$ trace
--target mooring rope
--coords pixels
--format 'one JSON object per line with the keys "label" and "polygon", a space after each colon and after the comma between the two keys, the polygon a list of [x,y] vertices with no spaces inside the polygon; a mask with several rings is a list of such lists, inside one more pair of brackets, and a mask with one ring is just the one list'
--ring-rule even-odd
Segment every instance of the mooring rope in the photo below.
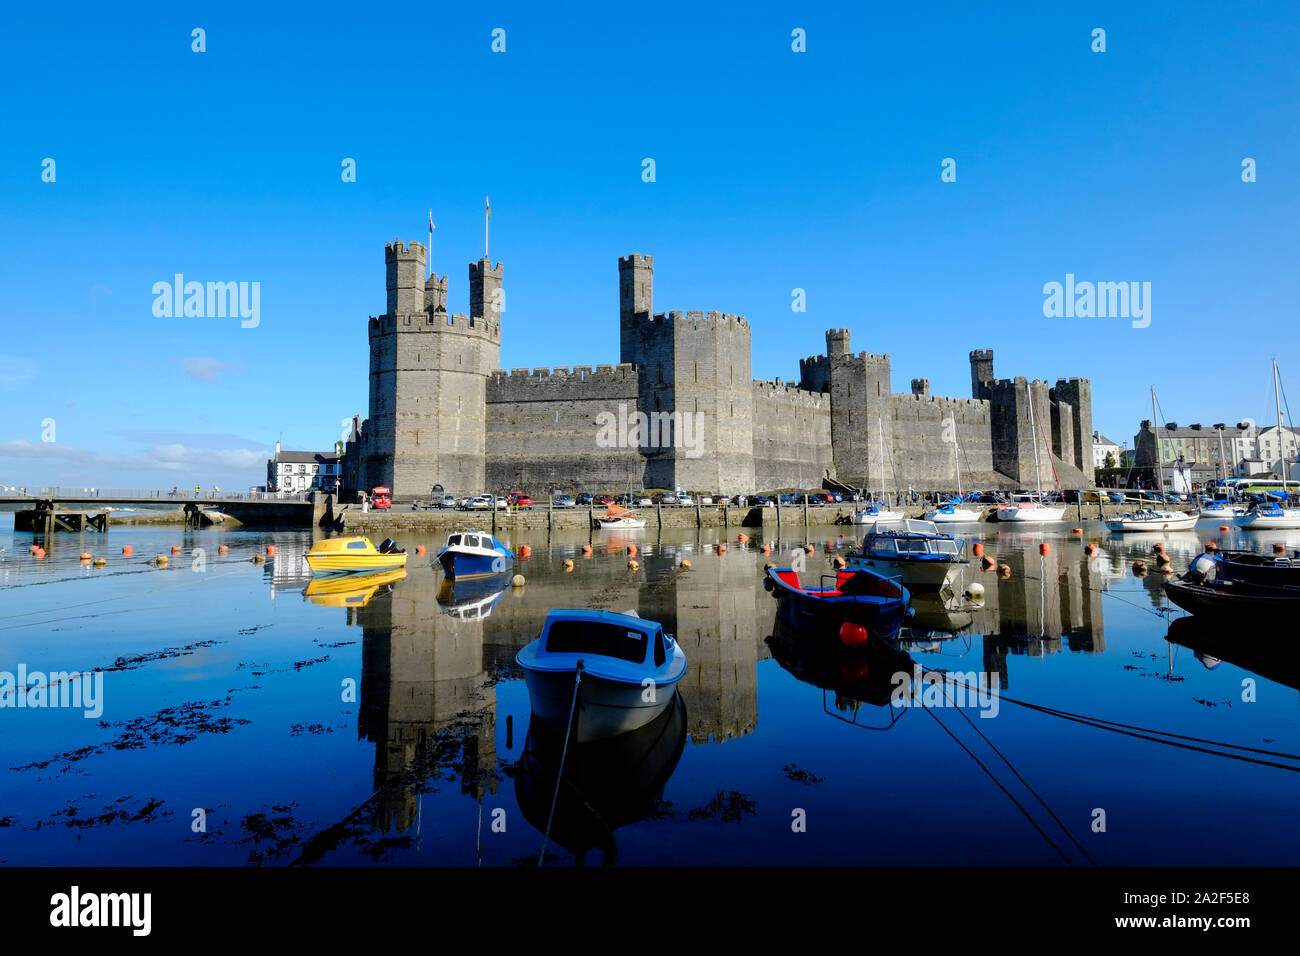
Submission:
{"label": "mooring rope", "polygon": [[538,867],[543,865],[545,851],[552,825],[563,775],[576,707],[580,687],[583,668],[583,662],[579,659],[575,671],[574,687],[569,718],[567,723],[564,743],[555,787],[538,860]]}

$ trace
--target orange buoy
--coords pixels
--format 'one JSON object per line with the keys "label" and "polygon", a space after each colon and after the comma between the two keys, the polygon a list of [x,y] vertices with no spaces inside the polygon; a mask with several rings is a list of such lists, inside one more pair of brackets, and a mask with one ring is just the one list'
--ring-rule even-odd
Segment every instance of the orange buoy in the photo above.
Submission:
{"label": "orange buoy", "polygon": [[840,556],[835,556],[832,560],[832,567],[836,569],[842,569],[846,567],[846,563],[844,558]]}
{"label": "orange buoy", "polygon": [[531,554],[531,547],[526,544],[521,546],[518,553],[520,558],[528,558]]}
{"label": "orange buoy", "polygon": [[1219,531],[1225,533],[1230,530],[1229,526],[1225,525],[1219,525]]}
{"label": "orange buoy", "polygon": [[274,557],[277,553],[277,547],[274,545],[266,545],[266,557]]}
{"label": "orange buoy", "polygon": [[1012,570],[1010,566],[1004,563],[998,566],[998,573],[1001,578],[1010,578],[1012,574]]}
{"label": "orange buoy", "polygon": [[634,571],[639,569],[639,565],[637,561],[633,560],[630,560],[627,565],[629,569]]}
{"label": "orange buoy", "polygon": [[92,560],[93,556],[89,551],[83,551],[80,555],[80,560],[84,562]]}
{"label": "orange buoy", "polygon": [[155,560],[155,564],[160,567],[166,566],[169,560],[167,556],[162,554],[158,554]]}
{"label": "orange buoy", "polygon": [[176,554],[181,552],[182,548],[178,545],[172,545],[171,548],[171,553]]}
{"label": "orange buoy", "polygon": [[1089,556],[1093,556],[1097,554],[1099,550],[1096,544],[1090,543],[1085,546],[1085,554]]}
{"label": "orange buoy", "polygon": [[1163,553],[1165,549],[1164,543],[1158,542],[1153,545],[1153,552],[1157,554]]}
{"label": "orange buoy", "polygon": [[839,632],[840,641],[844,646],[854,648],[861,647],[868,641],[868,633],[866,627],[860,624],[849,621],[844,621],[841,626]]}
{"label": "orange buoy", "polygon": [[683,569],[689,570],[692,566],[691,562],[687,559],[683,559],[680,563],[679,567]]}
{"label": "orange buoy", "polygon": [[105,558],[101,557],[94,558],[93,565],[95,567],[104,567],[107,563]]}
{"label": "orange buoy", "polygon": [[1046,542],[1042,542],[1039,546],[1039,551],[1040,555],[1050,555],[1050,544]]}
{"label": "orange buoy", "polygon": [[973,556],[980,557],[984,555],[984,547],[982,542],[975,542],[973,546]]}
{"label": "orange buoy", "polygon": [[564,559],[561,566],[566,573],[571,573],[575,567],[574,561],[571,559]]}
{"label": "orange buoy", "polygon": [[737,539],[739,543],[746,543],[750,540],[749,536],[743,533],[739,533]]}
{"label": "orange buoy", "polygon": [[806,553],[811,554],[815,553],[815,549],[814,544],[808,543],[805,548]]}
{"label": "orange buoy", "polygon": [[630,543],[628,546],[628,555],[632,557],[637,556],[635,555],[639,552],[635,543]]}
{"label": "orange buoy", "polygon": [[981,564],[983,570],[988,571],[994,570],[996,566],[996,563],[992,557],[986,555],[982,557]]}
{"label": "orange buoy", "polygon": [[1075,527],[1071,529],[1071,533],[1077,536],[1082,536],[1084,530],[1080,527]]}
{"label": "orange buoy", "polygon": [[418,545],[416,549],[416,554],[419,556],[424,556],[427,552],[427,548],[423,545]]}
{"label": "orange buoy", "polygon": [[592,547],[589,543],[585,545],[583,545],[582,550],[583,556],[588,558],[592,556]]}
{"label": "orange buoy", "polygon": [[223,544],[218,547],[218,554],[226,554],[229,550],[229,546]]}
{"label": "orange buoy", "polygon": [[37,546],[34,552],[34,556],[38,559],[43,559],[46,555],[46,551],[43,547]]}
{"label": "orange buoy", "polygon": [[1147,569],[1147,565],[1142,561],[1138,560],[1133,562],[1132,569],[1135,574],[1144,574]]}
{"label": "orange buoy", "polygon": [[1273,543],[1273,555],[1283,555],[1287,552],[1284,544],[1280,542]]}
{"label": "orange buoy", "polygon": [[123,556],[131,556],[133,553],[133,547],[129,545],[123,546],[122,551]]}
{"label": "orange buoy", "polygon": [[716,554],[721,555],[727,550],[725,545],[719,543],[716,547]]}

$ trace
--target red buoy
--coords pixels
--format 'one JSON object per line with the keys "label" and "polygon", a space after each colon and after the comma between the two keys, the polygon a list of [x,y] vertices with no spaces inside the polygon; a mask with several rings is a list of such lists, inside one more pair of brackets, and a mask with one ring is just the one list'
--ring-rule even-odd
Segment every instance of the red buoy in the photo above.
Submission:
{"label": "red buoy", "polygon": [[868,641],[868,633],[865,626],[849,621],[844,621],[839,631],[839,636],[842,644],[847,647],[856,648],[863,646]]}
{"label": "red buoy", "polygon": [[975,542],[973,546],[973,552],[974,556],[979,557],[983,556],[984,552],[984,547],[982,542]]}

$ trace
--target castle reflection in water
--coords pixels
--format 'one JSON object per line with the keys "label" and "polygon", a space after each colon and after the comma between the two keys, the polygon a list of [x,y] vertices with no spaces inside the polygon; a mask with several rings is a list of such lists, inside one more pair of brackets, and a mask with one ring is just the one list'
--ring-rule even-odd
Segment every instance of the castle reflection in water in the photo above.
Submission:
{"label": "castle reflection in water", "polygon": [[[538,546],[518,570],[529,580],[524,588],[508,588],[494,601],[477,600],[458,609],[429,559],[412,556],[406,578],[369,596],[362,606],[321,610],[345,615],[363,634],[358,735],[373,744],[375,789],[381,794],[370,823],[387,834],[415,826],[420,785],[426,776],[456,776],[462,792],[477,798],[496,793],[502,782],[498,759],[497,680],[521,677],[514,654],[538,634],[549,609],[560,607],[632,609],[675,634],[688,655],[689,669],[679,688],[685,704],[689,740],[696,745],[714,745],[752,733],[760,720],[757,664],[771,656],[766,639],[772,634],[777,602],[761,587],[764,562],[785,563],[779,555],[804,542],[783,540],[770,557],[736,546],[719,555],[714,545],[692,540],[639,543],[639,572],[629,573],[623,544],[596,542],[594,555],[585,558],[577,544]],[[1105,650],[1101,591],[1122,566],[1110,561],[1078,561],[1002,547],[998,558],[1013,567],[1009,578],[978,574],[986,589],[983,608],[953,613],[932,601],[919,601],[911,635],[919,641],[982,637],[983,669],[999,676],[1003,690],[1013,685],[1009,659],[1017,655],[1045,656],[1067,650],[1088,653]],[[282,574],[270,583],[282,593],[306,585],[302,574]],[[810,573],[827,561],[822,540],[816,540],[817,554],[807,562]],[[281,548],[283,568],[298,567],[292,548]],[[562,570],[566,557],[579,565],[573,574]],[[677,569],[683,557],[692,560],[691,571]],[[525,727],[512,727],[520,741]]]}

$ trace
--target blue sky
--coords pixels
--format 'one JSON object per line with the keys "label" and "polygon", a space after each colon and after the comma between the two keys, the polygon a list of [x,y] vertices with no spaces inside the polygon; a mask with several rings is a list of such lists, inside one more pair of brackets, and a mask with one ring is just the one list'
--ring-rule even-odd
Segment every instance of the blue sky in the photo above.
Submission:
{"label": "blue sky", "polygon": [[[397,236],[425,241],[427,208],[435,209],[434,264],[451,275],[450,306],[467,311],[466,263],[482,254],[482,197],[492,195],[492,258],[505,263],[504,368],[617,362],[617,255],[638,251],[656,256],[655,308],[741,311],[753,325],[753,375],[796,379],[799,357],[822,353],[826,328],[849,326],[855,350],[891,354],[895,392],[926,376],[937,394],[969,396],[969,349],[994,347],[997,376],[1090,377],[1095,424],[1114,440],[1131,440],[1155,384],[1165,416],[1181,423],[1273,419],[1270,358],[1300,396],[1300,363],[1294,351],[1300,75],[1295,66],[1300,10],[1296,3],[1177,3],[851,5],[602,5],[83,5],[14,8],[0,43],[0,283],[0,483],[255,485],[277,436],[290,448],[328,448],[367,399],[366,317],[384,310],[383,242]],[[154,317],[152,285],[177,273],[196,280],[261,282],[261,324],[243,329],[237,319]],[[1070,273],[1080,280],[1151,282],[1151,326],[1137,330],[1124,318],[1044,318],[1042,286]],[[957,160],[957,182],[939,181],[943,158]],[[807,30],[807,53],[790,51],[793,28]],[[1256,160],[1258,182],[1241,182],[1242,158]],[[343,158],[357,160],[357,183],[341,182]],[[807,313],[790,311],[793,288],[806,289]],[[506,29],[506,53],[490,52],[492,29]],[[657,182],[641,182],[642,158],[655,158]],[[205,29],[207,52],[191,52],[192,28]],[[1090,50],[1095,27],[1106,29],[1106,53]],[[56,182],[41,182],[43,158],[56,160]]]}

